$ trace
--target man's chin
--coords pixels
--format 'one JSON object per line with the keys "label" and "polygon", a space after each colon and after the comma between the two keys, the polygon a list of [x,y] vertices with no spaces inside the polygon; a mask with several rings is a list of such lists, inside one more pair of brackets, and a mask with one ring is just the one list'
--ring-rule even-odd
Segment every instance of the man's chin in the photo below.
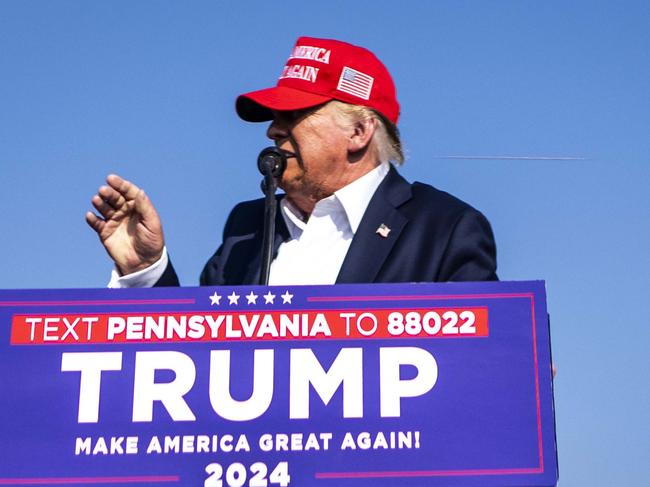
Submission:
{"label": "man's chin", "polygon": [[293,195],[298,196],[304,192],[304,186],[299,178],[292,178],[291,176],[287,177],[286,171],[281,180],[279,181],[278,186],[281,189],[290,197]]}

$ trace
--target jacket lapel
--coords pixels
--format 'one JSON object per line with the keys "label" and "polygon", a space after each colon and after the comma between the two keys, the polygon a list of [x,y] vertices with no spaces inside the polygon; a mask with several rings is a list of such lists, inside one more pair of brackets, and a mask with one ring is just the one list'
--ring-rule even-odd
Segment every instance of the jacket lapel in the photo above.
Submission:
{"label": "jacket lapel", "polygon": [[[391,166],[390,171],[373,196],[352,241],[339,273],[336,283],[369,283],[374,282],[385,261],[400,235],[408,220],[397,208],[411,198],[411,185]],[[380,228],[384,229],[381,234],[376,231]]]}

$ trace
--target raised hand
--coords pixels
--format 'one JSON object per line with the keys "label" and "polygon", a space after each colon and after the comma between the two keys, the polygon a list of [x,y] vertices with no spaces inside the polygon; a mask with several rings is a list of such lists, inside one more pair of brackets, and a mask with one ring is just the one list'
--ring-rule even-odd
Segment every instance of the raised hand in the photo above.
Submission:
{"label": "raised hand", "polygon": [[159,216],[145,192],[134,184],[112,173],[106,180],[108,184],[100,187],[96,195],[90,201],[101,217],[89,211],[85,216],[87,223],[98,235],[107,252],[114,261],[119,272],[124,275],[141,270],[153,264],[161,257],[164,245],[164,237]]}

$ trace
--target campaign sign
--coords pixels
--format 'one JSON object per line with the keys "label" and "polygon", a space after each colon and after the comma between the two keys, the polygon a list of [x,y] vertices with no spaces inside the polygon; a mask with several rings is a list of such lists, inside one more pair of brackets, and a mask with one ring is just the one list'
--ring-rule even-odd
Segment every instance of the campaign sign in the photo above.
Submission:
{"label": "campaign sign", "polygon": [[116,485],[251,486],[555,486],[557,477],[549,333],[543,282],[466,283],[271,287],[254,286],[115,290],[62,290],[0,291],[0,485],[112,484]]}

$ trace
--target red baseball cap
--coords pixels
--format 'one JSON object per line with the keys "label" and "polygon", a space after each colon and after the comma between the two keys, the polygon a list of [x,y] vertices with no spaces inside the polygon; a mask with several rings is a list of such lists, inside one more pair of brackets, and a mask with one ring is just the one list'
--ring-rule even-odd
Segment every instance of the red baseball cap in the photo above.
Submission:
{"label": "red baseball cap", "polygon": [[336,40],[300,37],[291,53],[275,87],[247,93],[239,96],[236,101],[236,111],[243,120],[254,122],[273,120],[272,110],[279,111],[297,110],[317,106],[332,100],[337,100],[351,104],[366,106],[376,110],[396,125],[399,115],[399,106],[393,81],[387,69],[372,52],[364,48]]}

